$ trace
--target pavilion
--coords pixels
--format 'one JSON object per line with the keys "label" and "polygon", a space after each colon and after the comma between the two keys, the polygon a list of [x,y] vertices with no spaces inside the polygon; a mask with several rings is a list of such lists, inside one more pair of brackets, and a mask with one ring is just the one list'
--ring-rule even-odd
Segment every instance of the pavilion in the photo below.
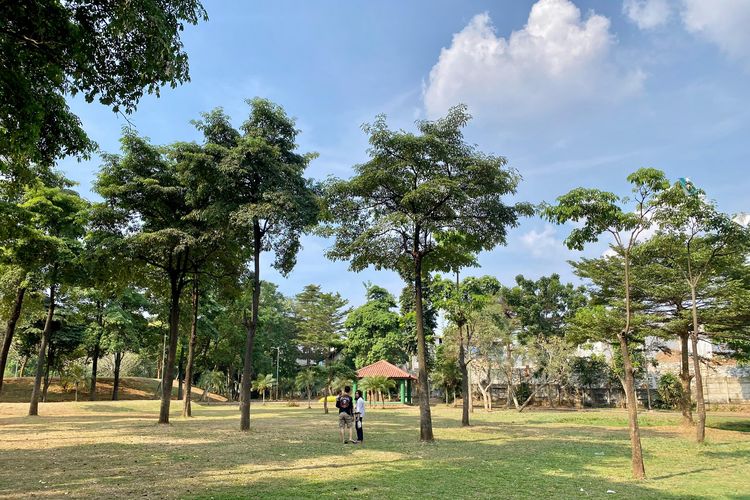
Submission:
{"label": "pavilion", "polygon": [[[357,372],[357,381],[367,377],[384,376],[397,382],[399,390],[399,401],[387,402],[391,404],[412,404],[412,387],[416,377],[401,369],[385,360],[381,360],[377,362],[358,369]],[[356,381],[354,387],[355,392],[357,388]]]}

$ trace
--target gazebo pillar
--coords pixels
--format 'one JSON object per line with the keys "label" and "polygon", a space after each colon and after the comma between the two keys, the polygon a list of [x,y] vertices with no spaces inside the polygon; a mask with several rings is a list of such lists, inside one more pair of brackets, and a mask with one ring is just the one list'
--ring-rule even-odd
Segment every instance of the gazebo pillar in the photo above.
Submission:
{"label": "gazebo pillar", "polygon": [[400,400],[401,404],[405,404],[406,402],[406,387],[405,380],[400,378],[399,382],[399,386]]}

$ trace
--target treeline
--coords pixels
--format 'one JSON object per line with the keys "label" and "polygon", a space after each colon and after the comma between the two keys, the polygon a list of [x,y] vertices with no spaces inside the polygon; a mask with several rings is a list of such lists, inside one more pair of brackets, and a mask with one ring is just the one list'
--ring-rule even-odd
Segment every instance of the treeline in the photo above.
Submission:
{"label": "treeline", "polygon": [[[441,349],[434,380],[448,390],[460,383],[462,394],[470,395],[468,362],[482,375],[474,382],[488,406],[492,402],[488,391],[495,371],[500,371],[508,387],[508,402],[520,392],[513,385],[532,376],[514,378],[514,369],[520,361],[530,363],[536,387],[518,407],[522,410],[538,392],[575,383],[591,387],[596,381],[615,376],[622,385],[628,410],[634,477],[645,477],[637,412],[636,381],[654,360],[647,354],[665,348],[663,340],[677,340],[681,352],[679,384],[673,379],[663,381],[662,390],[666,398],[681,409],[686,425],[695,425],[697,442],[704,440],[706,412],[701,374],[704,362],[697,347],[701,338],[718,346],[718,354],[746,362],[750,354],[750,231],[737,220],[719,211],[707,195],[684,178],[673,184],[658,170],[645,168],[627,177],[633,187],[630,197],[594,189],[578,188],[558,198],[555,204],[541,204],[539,215],[556,224],[569,224],[570,232],[564,243],[570,248],[579,250],[602,237],[611,242],[607,252],[599,258],[584,258],[571,262],[574,273],[585,281],[585,288],[561,284],[557,275],[533,281],[520,276],[514,288],[504,288],[493,278],[437,279],[438,304],[450,321],[446,346]],[[576,351],[601,342],[609,356],[580,356]],[[468,397],[464,398],[463,425],[469,425]],[[691,382],[695,389],[697,422],[694,422]]]}

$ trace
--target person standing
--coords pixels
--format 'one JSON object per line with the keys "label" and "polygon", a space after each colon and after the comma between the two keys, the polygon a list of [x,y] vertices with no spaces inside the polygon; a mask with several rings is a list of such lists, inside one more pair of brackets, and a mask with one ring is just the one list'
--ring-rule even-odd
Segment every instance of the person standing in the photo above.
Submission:
{"label": "person standing", "polygon": [[365,414],[365,401],[363,397],[362,391],[358,390],[355,393],[355,403],[354,416],[355,426],[357,434],[357,443],[363,443],[363,418]]}
{"label": "person standing", "polygon": [[[353,424],[353,400],[350,394],[351,387],[345,385],[343,394],[337,398],[336,406],[339,410],[339,427],[340,437],[343,443],[346,444],[353,441],[352,422]],[[345,439],[345,428],[349,430],[349,440]]]}

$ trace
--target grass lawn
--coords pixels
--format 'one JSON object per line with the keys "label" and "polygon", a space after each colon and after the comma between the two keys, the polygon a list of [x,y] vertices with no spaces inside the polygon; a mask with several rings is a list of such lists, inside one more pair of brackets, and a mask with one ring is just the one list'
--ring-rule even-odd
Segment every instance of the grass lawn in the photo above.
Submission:
{"label": "grass lawn", "polygon": [[675,413],[649,413],[641,417],[648,480],[640,482],[631,481],[626,414],[621,410],[498,412],[475,411],[471,428],[460,428],[460,409],[433,406],[436,443],[418,443],[418,409],[369,409],[366,421],[366,446],[339,444],[334,414],[322,415],[323,410],[252,404],[252,432],[240,435],[238,408],[225,405],[195,406],[193,419],[178,418],[180,405],[174,402],[171,426],[157,426],[158,401],[89,402],[40,404],[40,418],[26,418],[27,404],[0,403],[0,498],[53,497],[305,498],[537,498],[750,498],[750,416],[710,414],[706,445],[693,444],[691,435],[678,426],[679,418]]}

